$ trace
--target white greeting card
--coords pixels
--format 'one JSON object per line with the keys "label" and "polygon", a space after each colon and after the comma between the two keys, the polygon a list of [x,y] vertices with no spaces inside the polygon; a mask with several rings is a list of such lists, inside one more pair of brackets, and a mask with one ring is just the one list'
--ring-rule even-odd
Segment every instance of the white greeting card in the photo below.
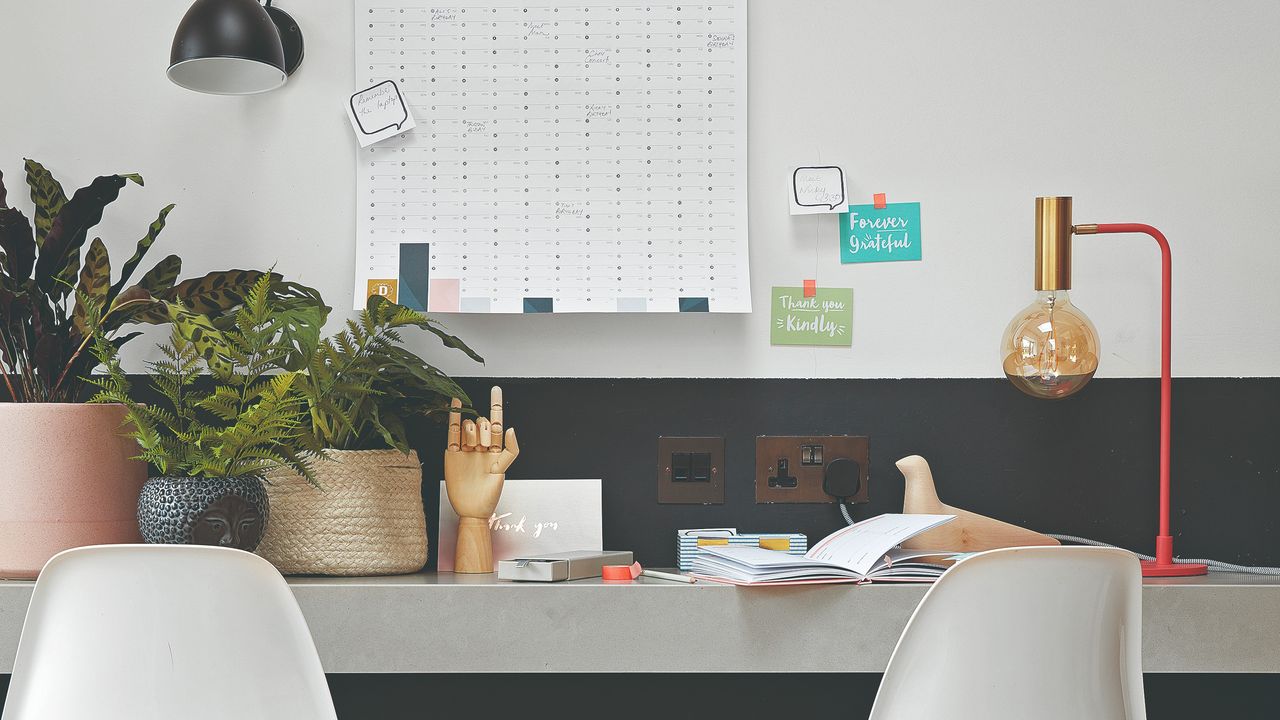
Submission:
{"label": "white greeting card", "polygon": [[[602,529],[601,485],[600,479],[507,479],[504,484],[499,504],[490,519],[494,561],[578,550],[603,550]],[[438,570],[446,573],[453,571],[458,518],[449,502],[445,484],[440,482]]]}

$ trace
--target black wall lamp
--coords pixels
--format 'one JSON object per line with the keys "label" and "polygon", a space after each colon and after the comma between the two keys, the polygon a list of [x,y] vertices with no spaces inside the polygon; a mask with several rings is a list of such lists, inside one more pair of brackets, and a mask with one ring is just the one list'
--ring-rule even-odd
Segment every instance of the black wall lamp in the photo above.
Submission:
{"label": "black wall lamp", "polygon": [[256,0],[196,0],[187,11],[179,25],[172,44],[168,77],[175,83],[188,89],[211,94],[236,95],[254,94],[273,90],[283,85],[303,60],[303,38],[296,22],[284,11],[272,6],[271,0],[262,5]]}

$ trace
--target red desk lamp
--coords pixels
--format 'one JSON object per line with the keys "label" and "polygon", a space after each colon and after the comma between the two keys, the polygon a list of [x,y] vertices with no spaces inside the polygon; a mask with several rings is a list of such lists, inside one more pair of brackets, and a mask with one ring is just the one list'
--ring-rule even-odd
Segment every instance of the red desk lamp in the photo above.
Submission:
{"label": "red desk lamp", "polygon": [[1071,286],[1071,244],[1073,234],[1147,233],[1159,244],[1162,260],[1162,351],[1161,372],[1159,532],[1156,541],[1156,560],[1142,562],[1142,574],[1148,577],[1189,576],[1207,574],[1206,564],[1174,563],[1170,522],[1171,338],[1171,256],[1168,242],[1160,231],[1149,225],[1133,223],[1072,225],[1071,197],[1037,197],[1036,202],[1036,299],[1014,317],[1006,329],[1001,346],[1004,372],[1017,388],[1036,398],[1060,399],[1079,391],[1092,378],[1098,366],[1099,346],[1096,330],[1088,318],[1069,301],[1068,292]]}

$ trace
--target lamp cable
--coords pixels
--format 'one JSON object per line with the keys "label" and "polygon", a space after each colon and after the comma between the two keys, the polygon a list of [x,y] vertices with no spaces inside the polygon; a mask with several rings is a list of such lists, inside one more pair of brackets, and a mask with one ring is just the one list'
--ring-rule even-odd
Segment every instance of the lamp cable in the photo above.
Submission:
{"label": "lamp cable", "polygon": [[[1272,576],[1280,576],[1280,567],[1254,566],[1241,565],[1208,559],[1184,558],[1174,558],[1174,564],[1202,564],[1219,571]],[[1073,535],[1046,533],[1047,536],[1061,541],[1090,546],[1125,549],[1118,546]],[[1136,556],[1143,560],[1154,561],[1155,557],[1135,552]]]}
{"label": "lamp cable", "polygon": [[[1260,566],[1248,566],[1209,559],[1195,558],[1174,558],[1174,562],[1178,564],[1203,564],[1216,571],[1241,573],[1268,576],[1280,576],[1280,567]],[[1078,536],[1066,534],[1046,533],[1047,536],[1060,541],[1089,546],[1125,549],[1115,545]],[[854,521],[844,498],[840,498],[837,503],[841,513],[848,525],[853,525]],[[1130,551],[1142,560],[1155,561],[1154,556]]]}

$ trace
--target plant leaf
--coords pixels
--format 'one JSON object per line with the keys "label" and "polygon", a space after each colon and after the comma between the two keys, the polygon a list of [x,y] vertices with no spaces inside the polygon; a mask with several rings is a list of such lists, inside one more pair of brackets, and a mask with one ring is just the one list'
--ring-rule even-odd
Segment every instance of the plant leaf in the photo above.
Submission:
{"label": "plant leaf", "polygon": [[[415,325],[430,332],[438,337],[446,347],[460,350],[477,362],[483,364],[484,360],[460,339],[444,331],[442,325],[423,314],[392,302],[384,297],[374,294],[368,299],[366,309],[372,317],[378,317],[380,313],[386,313],[385,317],[399,316],[400,324],[410,324]],[[417,317],[411,317],[401,315],[405,310]]]}
{"label": "plant leaf", "polygon": [[36,246],[29,221],[19,210],[12,208],[0,209],[0,248],[4,253],[4,269],[12,280],[20,282],[30,277],[36,259]]}
{"label": "plant leaf", "polygon": [[67,270],[74,266],[78,271],[79,249],[84,243],[88,230],[100,221],[105,207],[116,199],[126,180],[118,175],[100,176],[88,186],[77,191],[65,204],[54,220],[45,238],[35,265],[35,275],[38,286],[48,294],[59,296],[65,295],[69,288],[59,287],[59,279],[67,280]]}
{"label": "plant leaf", "polygon": [[131,340],[143,334],[140,330],[128,333],[113,338],[109,341],[117,350]]}
{"label": "plant leaf", "polygon": [[55,219],[60,213],[67,200],[61,184],[39,163],[30,159],[25,159],[26,178],[30,191],[31,199],[35,207],[34,223],[35,227],[35,243],[41,246]]}
{"label": "plant leaf", "polygon": [[[168,291],[159,295],[162,299],[181,302],[193,312],[200,314],[213,315],[219,314],[241,303],[256,281],[265,273],[259,271],[235,269],[210,273],[202,277],[189,279],[179,283]],[[273,279],[279,280],[279,275],[272,274]]]}
{"label": "plant leaf", "polygon": [[133,285],[115,298],[103,324],[104,330],[111,331],[117,329],[125,323],[137,323],[158,325],[168,324],[170,320],[167,302],[159,299],[139,285]]}
{"label": "plant leaf", "polygon": [[107,294],[110,286],[110,265],[107,249],[100,238],[94,238],[85,256],[77,288],[77,300],[72,317],[74,327],[84,336],[86,328],[85,326],[86,310],[84,303],[87,300],[98,304],[99,309],[105,306]]}
{"label": "plant leaf", "polygon": [[3,182],[3,172],[0,170],[0,208],[7,208],[7,189]]}
{"label": "plant leaf", "polygon": [[437,336],[442,342],[447,347],[461,351],[473,360],[482,364],[484,363],[484,359],[463,342],[461,339],[444,331],[443,327],[434,321],[430,321],[426,324],[421,326],[426,330]]}
{"label": "plant leaf", "polygon": [[235,371],[231,361],[232,349],[223,334],[204,315],[193,312],[176,303],[168,303],[167,307],[176,340],[188,343],[193,347],[215,375],[225,379]]}
{"label": "plant leaf", "polygon": [[173,287],[181,270],[182,261],[178,255],[169,255],[160,261],[139,280],[137,286],[147,291],[153,295],[169,289]]}
{"label": "plant leaf", "polygon": [[292,282],[274,282],[271,286],[268,302],[272,310],[273,317],[280,332],[280,342],[290,349],[281,364],[284,369],[294,371],[304,368],[319,342],[321,333],[331,308],[324,304],[323,298],[315,289]]}
{"label": "plant leaf", "polygon": [[[124,288],[139,264],[160,233],[164,229],[167,216],[174,207],[174,204],[169,204],[161,210],[156,220],[151,223],[145,236],[138,241],[134,254],[122,267],[121,276],[117,282],[111,286],[110,291],[107,296],[108,303]],[[177,276],[177,270],[174,270],[173,278],[166,287],[172,286],[173,282]],[[143,287],[152,292],[159,288],[143,285]],[[161,262],[177,257],[172,255]],[[180,259],[177,264],[180,270]]]}
{"label": "plant leaf", "polygon": [[[130,301],[130,306],[112,315],[108,322],[104,323],[107,329],[114,329],[126,323],[133,323],[157,325],[168,324],[170,320],[166,301],[155,300],[150,302],[134,304]],[[125,304],[122,299],[136,291],[145,295],[146,291],[137,286],[133,286],[118,297],[115,302],[116,308]]]}

